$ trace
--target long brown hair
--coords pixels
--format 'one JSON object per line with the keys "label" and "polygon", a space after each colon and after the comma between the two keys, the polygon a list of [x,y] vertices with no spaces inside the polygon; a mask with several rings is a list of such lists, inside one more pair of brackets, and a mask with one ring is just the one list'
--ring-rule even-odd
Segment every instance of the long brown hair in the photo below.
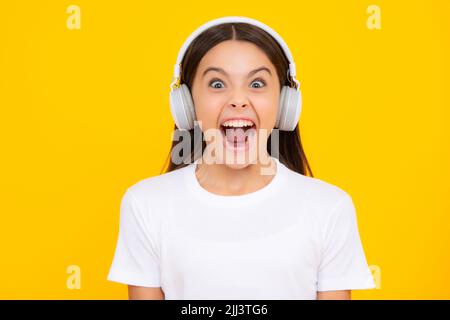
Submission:
{"label": "long brown hair", "polygon": [[[181,71],[180,84],[185,83],[191,91],[193,80],[196,74],[197,68],[203,56],[212,48],[223,41],[230,40],[248,41],[254,44],[264,51],[277,70],[278,77],[280,81],[280,89],[285,85],[292,87],[295,85],[287,76],[289,61],[285,56],[283,50],[275,39],[265,31],[253,25],[246,23],[226,23],[209,28],[199,35],[191,44],[187,50],[181,64]],[[279,160],[290,169],[304,175],[308,175],[312,177],[313,175],[302,146],[298,124],[293,131],[279,131]],[[186,166],[201,156],[206,146],[201,130],[194,130],[195,128],[188,131],[191,139],[191,154],[182,155],[182,158],[186,160],[179,164],[174,164],[171,157],[172,151],[183,140],[177,141],[173,140],[170,152],[166,160],[164,168],[162,172],[169,172]],[[268,139],[267,144],[267,151],[271,155],[271,134]],[[200,132],[201,137],[193,137]],[[202,142],[201,143],[194,144],[197,140]],[[178,130],[175,124],[174,131]]]}

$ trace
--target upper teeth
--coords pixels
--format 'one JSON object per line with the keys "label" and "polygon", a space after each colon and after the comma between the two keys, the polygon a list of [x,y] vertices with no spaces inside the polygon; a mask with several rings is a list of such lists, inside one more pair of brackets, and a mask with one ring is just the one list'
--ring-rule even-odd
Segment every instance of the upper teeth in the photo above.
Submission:
{"label": "upper teeth", "polygon": [[229,121],[225,121],[222,125],[226,127],[245,127],[249,126],[250,127],[254,125],[255,124],[251,121],[245,120],[227,120]]}

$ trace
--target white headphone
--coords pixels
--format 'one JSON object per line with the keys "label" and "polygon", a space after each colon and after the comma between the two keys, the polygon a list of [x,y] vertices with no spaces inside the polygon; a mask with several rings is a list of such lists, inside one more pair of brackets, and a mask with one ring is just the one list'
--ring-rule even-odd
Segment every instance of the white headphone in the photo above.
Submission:
{"label": "white headphone", "polygon": [[293,131],[298,123],[300,116],[302,104],[302,99],[299,82],[296,78],[296,67],[291,53],[287,45],[278,33],[268,26],[259,21],[249,18],[237,16],[232,16],[215,19],[210,21],[197,28],[185,41],[178,54],[177,61],[174,68],[174,80],[171,84],[170,99],[170,107],[172,116],[178,129],[184,129],[189,130],[194,128],[194,120],[196,120],[194,105],[190,91],[186,84],[179,84],[180,78],[181,62],[191,42],[200,34],[211,27],[226,23],[247,23],[259,27],[271,35],[279,44],[282,48],[289,62],[289,66],[288,73],[296,84],[296,88],[292,88],[288,86],[283,86],[280,96],[280,101],[275,128],[285,131]]}

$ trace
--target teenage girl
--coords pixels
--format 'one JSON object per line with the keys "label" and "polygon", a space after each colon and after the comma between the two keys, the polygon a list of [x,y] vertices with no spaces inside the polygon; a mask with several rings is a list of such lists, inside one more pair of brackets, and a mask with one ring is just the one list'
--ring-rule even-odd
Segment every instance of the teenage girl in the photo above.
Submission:
{"label": "teenage girl", "polygon": [[225,17],[211,21],[196,30],[185,42],[179,54],[175,69],[176,83],[170,94],[171,111],[176,124],[175,131],[185,138],[173,142],[167,170],[161,175],[143,179],[128,188],[121,199],[120,226],[115,254],[107,280],[128,284],[129,299],[351,299],[351,290],[374,288],[374,282],[366,260],[359,234],[355,209],[351,197],[339,187],[313,177],[302,147],[298,126],[301,104],[299,84],[295,77],[295,64],[286,44],[274,30],[256,20],[243,17]]}

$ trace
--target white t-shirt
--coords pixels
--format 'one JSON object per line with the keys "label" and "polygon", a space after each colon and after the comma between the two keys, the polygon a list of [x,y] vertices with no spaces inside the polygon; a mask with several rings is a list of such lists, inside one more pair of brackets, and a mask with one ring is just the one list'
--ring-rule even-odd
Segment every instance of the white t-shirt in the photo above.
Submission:
{"label": "white t-shirt", "polygon": [[195,175],[195,169],[198,161],[183,168],[139,181],[127,189],[122,198],[120,210],[120,225],[115,253],[107,279],[114,282],[147,287],[161,287],[167,299],[316,299],[317,291],[363,289],[375,288],[375,284],[367,263],[359,234],[355,210],[351,197],[340,188],[316,178],[308,177],[291,170],[274,157],[277,165],[276,173],[270,183],[255,192],[237,196],[228,196],[211,193],[200,185]]}

